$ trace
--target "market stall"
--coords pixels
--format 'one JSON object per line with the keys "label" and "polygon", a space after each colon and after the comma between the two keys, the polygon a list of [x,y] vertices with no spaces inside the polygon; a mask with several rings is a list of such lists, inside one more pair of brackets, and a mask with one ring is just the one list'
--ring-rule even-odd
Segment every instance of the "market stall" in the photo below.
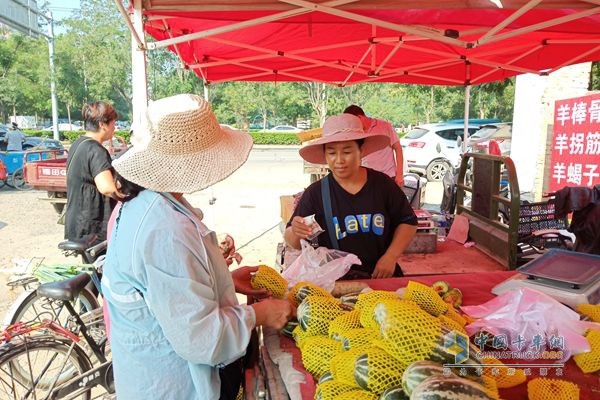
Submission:
{"label": "market stall", "polygon": [[[479,305],[495,297],[491,291],[493,287],[512,277],[516,273],[509,271],[494,272],[423,276],[407,278],[398,278],[382,279],[365,281],[372,289],[379,290],[394,291],[407,285],[410,280],[429,285],[440,280],[445,280],[450,286],[460,288],[463,294],[463,305]],[[580,399],[595,399],[600,391],[600,377],[596,374],[584,374],[571,358],[561,367],[539,367],[529,366],[524,370],[528,381],[541,376],[549,378],[560,379],[575,383],[580,389]],[[280,351],[291,355],[293,368],[300,372],[304,378],[303,382],[296,385],[292,383],[290,393],[300,393],[300,398],[306,400],[314,398],[316,383],[312,376],[303,366],[301,353],[292,339],[281,334],[277,334],[277,339],[269,350],[275,354]],[[514,400],[527,399],[527,384],[523,383],[512,388],[499,390],[501,398]],[[251,381],[257,377],[251,374],[247,378]],[[535,363],[542,364],[544,360],[539,360]],[[281,372],[283,377],[289,372]],[[519,363],[531,362],[523,360]],[[294,399],[292,394],[290,398]]]}

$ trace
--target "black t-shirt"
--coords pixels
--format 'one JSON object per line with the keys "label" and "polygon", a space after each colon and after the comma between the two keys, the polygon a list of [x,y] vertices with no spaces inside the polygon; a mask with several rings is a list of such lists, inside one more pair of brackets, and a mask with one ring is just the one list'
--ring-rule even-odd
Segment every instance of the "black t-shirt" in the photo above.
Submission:
{"label": "black t-shirt", "polygon": [[115,203],[113,200],[101,194],[95,185],[94,178],[103,171],[112,170],[110,154],[100,143],[86,136],[81,136],[71,145],[67,162],[68,167],[67,174],[67,202],[65,220],[65,239],[75,240],[90,234],[98,234],[98,241],[106,239],[107,223]]}
{"label": "black t-shirt", "polygon": [[[362,266],[353,266],[353,268],[371,274],[379,258],[385,253],[392,241],[395,230],[401,224],[417,225],[417,219],[405,195],[395,182],[383,173],[367,168],[367,181],[360,191],[353,195],[344,190],[336,181],[332,174],[329,175],[332,209],[332,224],[335,230],[340,250],[356,254],[362,262]],[[291,220],[296,216],[306,216],[315,214],[315,219],[323,229],[327,230],[321,194],[321,181],[312,184],[305,190],[287,226],[291,226]],[[318,244],[325,247],[332,248],[328,232],[324,232],[318,236]]]}

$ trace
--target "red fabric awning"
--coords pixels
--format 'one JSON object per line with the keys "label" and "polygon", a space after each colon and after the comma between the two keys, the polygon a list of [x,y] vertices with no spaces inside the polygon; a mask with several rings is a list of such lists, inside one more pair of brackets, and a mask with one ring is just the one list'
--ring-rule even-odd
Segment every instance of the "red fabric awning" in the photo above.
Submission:
{"label": "red fabric awning", "polygon": [[600,0],[575,1],[502,1],[504,9],[497,6],[498,0],[448,1],[395,1],[383,0],[361,1],[342,0],[332,1],[276,0],[236,1],[153,0],[144,3],[145,29],[158,43],[148,43],[149,48],[166,46],[179,55],[182,61],[208,83],[234,80],[243,81],[319,81],[342,86],[367,82],[394,82],[418,84],[453,85],[476,84],[500,80],[522,73],[546,74],[565,65],[600,60]]}

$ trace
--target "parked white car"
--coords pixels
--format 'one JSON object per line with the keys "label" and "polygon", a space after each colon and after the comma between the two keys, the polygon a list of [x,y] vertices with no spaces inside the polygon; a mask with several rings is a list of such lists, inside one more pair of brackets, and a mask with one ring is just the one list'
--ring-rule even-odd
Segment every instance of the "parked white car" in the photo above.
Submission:
{"label": "parked white car", "polygon": [[[79,131],[83,130],[83,127],[79,125],[71,123],[59,123],[58,126],[58,130],[61,131]],[[42,130],[45,131],[53,131],[53,127],[51,126],[44,129]]]}
{"label": "parked white car", "polygon": [[[464,125],[451,123],[438,123],[436,124],[426,124],[417,126],[408,132],[400,141],[403,149],[403,155],[409,166],[409,171],[425,175],[429,181],[441,181],[446,172],[459,164],[461,155],[460,145],[464,132]],[[478,130],[479,126],[475,125],[468,125],[469,136]],[[457,140],[460,136],[461,140]]]}
{"label": "parked white car", "polygon": [[267,132],[271,132],[290,133],[297,133],[302,131],[303,130],[290,125],[278,125],[268,130]]}
{"label": "parked white car", "polygon": [[470,137],[468,142],[469,150],[476,153],[480,153],[489,154],[489,148],[490,140],[494,140],[498,145],[503,156],[510,156],[512,133],[512,123],[495,123],[497,124],[482,125],[481,128]]}

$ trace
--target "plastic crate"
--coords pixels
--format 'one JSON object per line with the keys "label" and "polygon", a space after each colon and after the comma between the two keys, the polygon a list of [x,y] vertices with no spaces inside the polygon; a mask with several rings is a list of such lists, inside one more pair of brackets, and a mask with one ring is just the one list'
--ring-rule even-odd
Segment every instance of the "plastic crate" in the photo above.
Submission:
{"label": "plastic crate", "polygon": [[518,234],[520,238],[529,235],[535,231],[547,229],[567,229],[567,218],[556,218],[555,204],[548,202],[538,202],[536,203],[525,203],[520,204]]}

